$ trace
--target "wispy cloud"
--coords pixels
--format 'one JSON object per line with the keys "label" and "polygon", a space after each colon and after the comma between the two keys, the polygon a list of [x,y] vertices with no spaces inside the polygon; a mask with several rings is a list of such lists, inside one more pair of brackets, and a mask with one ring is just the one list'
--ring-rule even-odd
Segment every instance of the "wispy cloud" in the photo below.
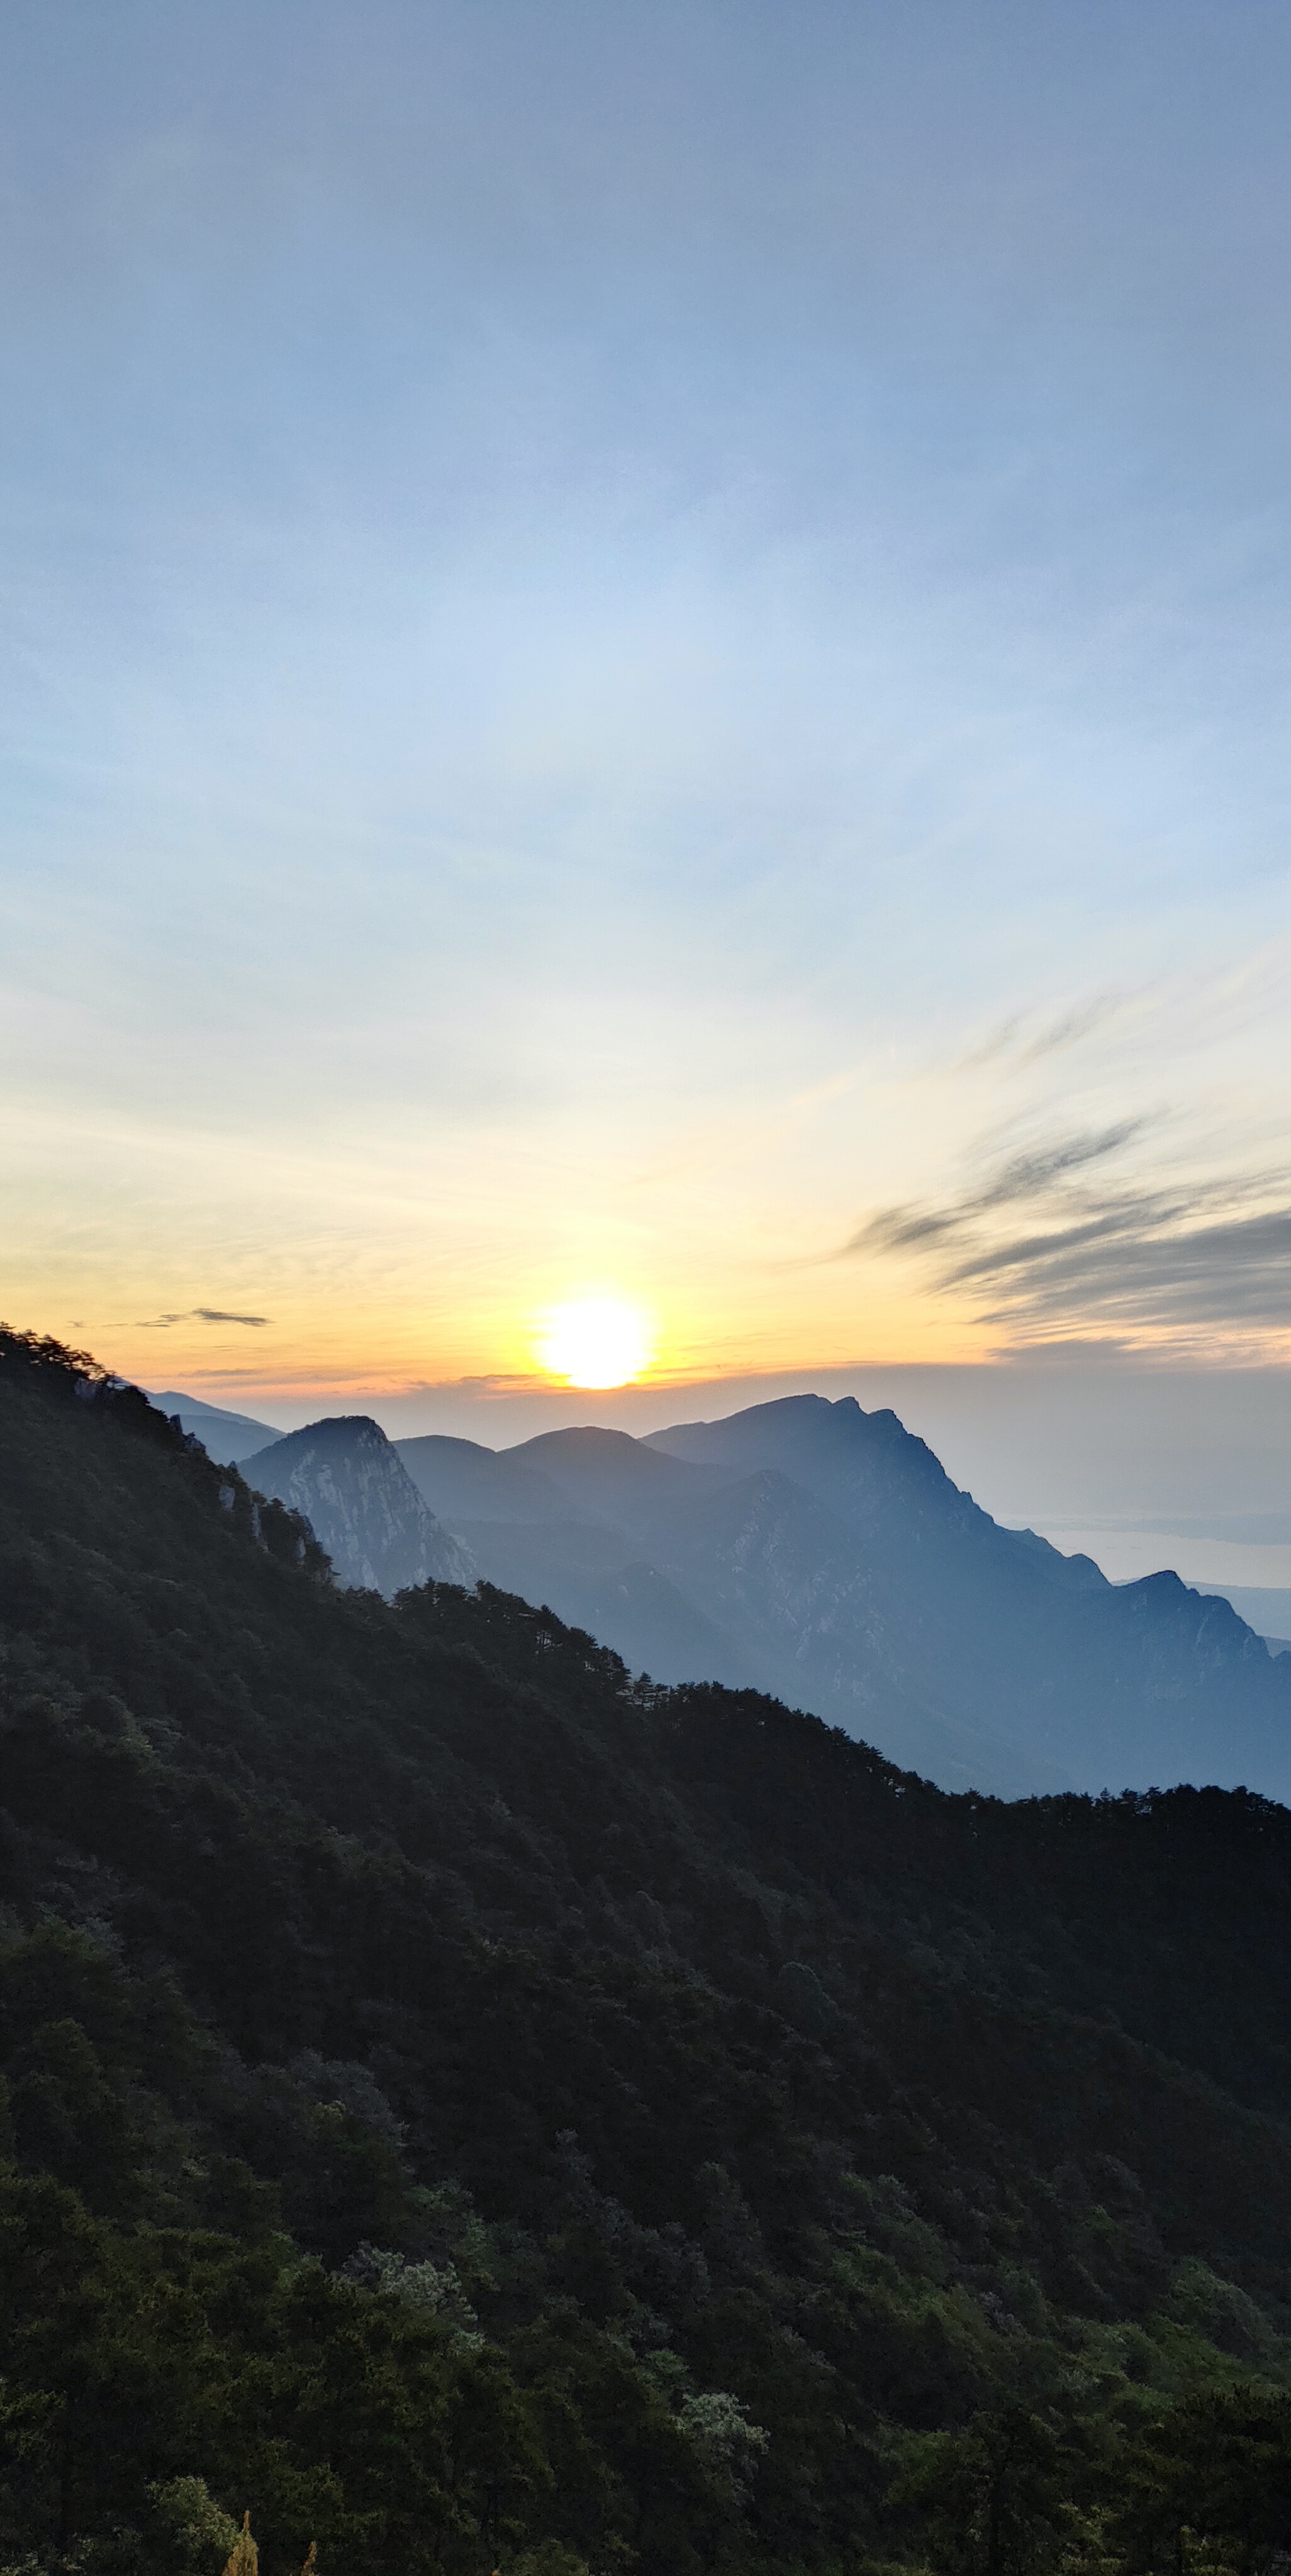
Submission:
{"label": "wispy cloud", "polygon": [[994,1281],[1000,1302],[981,1317],[985,1321],[1048,1321],[1072,1313],[1145,1328],[1211,1324],[1275,1328],[1285,1322],[1288,1260],[1291,1255],[1291,1210],[1283,1209],[1201,1225],[1178,1221],[1181,1212],[1155,1213],[1148,1203],[1129,1202],[1094,1223],[1053,1235],[1002,1245],[946,1274],[948,1286],[976,1279]]}
{"label": "wispy cloud", "polygon": [[943,1207],[913,1206],[891,1208],[877,1213],[842,1246],[836,1258],[875,1249],[899,1249],[930,1242],[957,1233],[988,1210],[1048,1195],[1057,1181],[1116,1152],[1142,1130],[1145,1120],[1124,1121],[1100,1131],[1071,1136],[1011,1157],[977,1189],[964,1194]]}
{"label": "wispy cloud", "polygon": [[[1147,1121],[1128,1120],[1102,1130],[1063,1138],[1009,1157],[977,1185],[939,1204],[926,1202],[879,1210],[832,1257],[927,1251],[940,1259],[935,1284],[944,1291],[984,1291],[993,1301],[976,1318],[1029,1335],[1063,1326],[1126,1333],[1222,1326],[1243,1330],[1277,1328],[1285,1319],[1291,1210],[1267,1203],[1277,1187],[1268,1173],[1192,1183],[1170,1190],[1147,1187],[1091,1188],[1085,1176],[1141,1134]],[[1032,1206],[1051,1221],[1001,1231],[995,1221],[1004,1211]]]}
{"label": "wispy cloud", "polygon": [[1078,1043],[1118,1013],[1123,1007],[1125,996],[1119,989],[1110,989],[1090,997],[1087,1001],[1064,1012],[1046,1028],[1042,1029],[1021,1051],[1021,1062],[1036,1062]]}
{"label": "wispy cloud", "polygon": [[199,1306],[193,1309],[164,1314],[148,1319],[137,1319],[137,1329],[164,1329],[183,1322],[195,1320],[210,1324],[230,1324],[258,1329],[267,1326],[272,1319],[258,1315],[241,1314]]}
{"label": "wispy cloud", "polygon": [[998,1024],[980,1042],[957,1060],[955,1071],[977,1071],[1011,1057],[1019,1066],[1035,1063],[1075,1045],[1122,1011],[1128,998],[1122,988],[1106,988],[1065,1009],[1037,1030],[1031,1013],[1017,1012]]}

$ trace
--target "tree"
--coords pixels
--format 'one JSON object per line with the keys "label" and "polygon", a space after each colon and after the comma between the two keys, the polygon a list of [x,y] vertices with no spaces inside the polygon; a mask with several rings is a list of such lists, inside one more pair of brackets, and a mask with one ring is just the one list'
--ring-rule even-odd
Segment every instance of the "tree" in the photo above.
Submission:
{"label": "tree", "polygon": [[1043,2420],[1018,2404],[990,2413],[979,2414],[961,2433],[928,2437],[919,2460],[894,2489],[891,2501],[919,2505],[927,2518],[927,2538],[934,2563],[949,2576],[1022,2576],[1053,2552],[1069,2480],[1067,2454]]}
{"label": "tree", "polygon": [[1169,2570],[1187,2576],[1189,2538],[1218,2545],[1239,2576],[1265,2569],[1291,2538],[1291,2400],[1268,2389],[1249,2384],[1186,2398],[1133,2445],[1124,2462],[1123,2498],[1112,2524],[1132,2571]]}

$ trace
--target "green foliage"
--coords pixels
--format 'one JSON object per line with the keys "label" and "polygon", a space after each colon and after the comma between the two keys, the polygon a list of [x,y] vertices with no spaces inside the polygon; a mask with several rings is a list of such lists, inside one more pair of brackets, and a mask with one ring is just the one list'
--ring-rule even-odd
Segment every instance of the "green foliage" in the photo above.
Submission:
{"label": "green foliage", "polygon": [[430,1586],[395,1605],[334,1590],[311,1537],[76,1354],[0,1333],[0,2081],[0,2557],[67,2576],[220,2576],[248,2507],[264,2576],[349,2567],[546,2576],[859,2576],[906,2566],[957,2576],[1263,2574],[1285,2534],[1284,2137],[1270,2114],[1285,2063],[1286,1814],[1238,1793],[999,1805],[945,1797],[814,1721],[747,1694],[655,1690],[552,1616],[495,1593]]}
{"label": "green foliage", "polygon": [[152,2517],[162,2536],[172,2565],[185,2576],[214,2576],[234,2550],[238,2539],[238,2524],[213,2501],[204,2479],[183,2475],[151,2488]]}
{"label": "green foliage", "polygon": [[1178,2570],[1189,2564],[1189,2542],[1210,2544],[1210,2559],[1240,2572],[1268,2566],[1275,2552],[1284,2550],[1291,2513],[1291,2408],[1285,2396],[1257,2386],[1241,2385],[1185,2397],[1164,2419],[1147,2426],[1128,2449],[1121,2467],[1120,2499],[1112,2526],[1131,2571]]}
{"label": "green foliage", "polygon": [[1070,2464],[1051,2426],[1028,2407],[1015,2403],[992,2413],[977,2415],[960,2433],[931,2436],[923,2445],[917,2463],[899,2487],[895,2499],[922,2507],[932,2564],[952,2576],[1027,2576],[1030,2570],[1051,2563],[1057,2551],[1063,2505],[1071,2485]]}

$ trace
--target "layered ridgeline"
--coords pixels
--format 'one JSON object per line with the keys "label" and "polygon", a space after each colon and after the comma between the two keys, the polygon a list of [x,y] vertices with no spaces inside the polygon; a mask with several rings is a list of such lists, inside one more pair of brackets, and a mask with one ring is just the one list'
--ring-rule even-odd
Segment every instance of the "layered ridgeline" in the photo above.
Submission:
{"label": "layered ridgeline", "polygon": [[1276,1659],[1223,1599],[1199,1595],[1170,1573],[1113,1586],[1087,1556],[1065,1557],[1033,1533],[1004,1530],[952,1483],[927,1446],[892,1414],[807,1395],[635,1440],[605,1429],[555,1431],[500,1454],[460,1439],[425,1437],[395,1444],[427,1503],[467,1546],[482,1575],[581,1624],[655,1678],[753,1685],[808,1707],[941,1784],[1020,1796],[1037,1790],[1212,1782],[1287,1797],[1290,1657]]}
{"label": "layered ridgeline", "polygon": [[256,1419],[213,1406],[178,1390],[149,1392],[151,1402],[178,1424],[185,1433],[200,1439],[212,1457],[221,1463],[238,1462],[284,1437],[281,1431]]}
{"label": "layered ridgeline", "polygon": [[217,2571],[247,2507],[268,2576],[317,2567],[522,2576],[833,2576],[929,2567],[947,2576],[1267,2570],[1286,2539],[1284,2216],[1288,1815],[1252,1796],[1214,1792],[1014,1803],[939,1793],[827,1726],[750,1693],[643,1687],[612,1654],[511,1597],[429,1584],[394,1603],[337,1586],[304,1524],[75,1357],[0,1337],[1,2056],[6,2089],[0,2175],[0,2558],[29,2569]]}

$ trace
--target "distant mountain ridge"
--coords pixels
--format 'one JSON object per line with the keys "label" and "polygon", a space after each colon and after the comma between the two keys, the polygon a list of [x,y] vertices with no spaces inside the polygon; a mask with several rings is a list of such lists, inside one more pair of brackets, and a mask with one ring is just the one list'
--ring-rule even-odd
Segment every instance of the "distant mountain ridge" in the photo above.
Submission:
{"label": "distant mountain ridge", "polygon": [[241,1471],[253,1489],[282,1502],[305,1516],[343,1583],[380,1592],[386,1597],[433,1580],[470,1586],[475,1580],[475,1565],[426,1504],[384,1432],[369,1417],[335,1417],[304,1427],[241,1461]]}
{"label": "distant mountain ridge", "polygon": [[770,1690],[840,1724],[944,1786],[987,1788],[1004,1795],[1207,1780],[1286,1798],[1288,1658],[1277,1661],[1224,1600],[1195,1593],[1168,1572],[1113,1586],[1089,1557],[1065,1557],[1034,1533],[1004,1530],[952,1483],[930,1450],[887,1410],[867,1415],[854,1400],[799,1396],[752,1408],[715,1423],[680,1424],[641,1439],[592,1427],[544,1434],[501,1454],[459,1439],[424,1437],[395,1444],[421,1494],[489,1579],[581,1625],[660,1681],[711,1679]]}
{"label": "distant mountain ridge", "polygon": [[183,1431],[200,1439],[211,1457],[221,1464],[235,1463],[285,1436],[277,1427],[208,1404],[178,1390],[149,1393],[149,1401],[169,1418],[177,1418]]}

